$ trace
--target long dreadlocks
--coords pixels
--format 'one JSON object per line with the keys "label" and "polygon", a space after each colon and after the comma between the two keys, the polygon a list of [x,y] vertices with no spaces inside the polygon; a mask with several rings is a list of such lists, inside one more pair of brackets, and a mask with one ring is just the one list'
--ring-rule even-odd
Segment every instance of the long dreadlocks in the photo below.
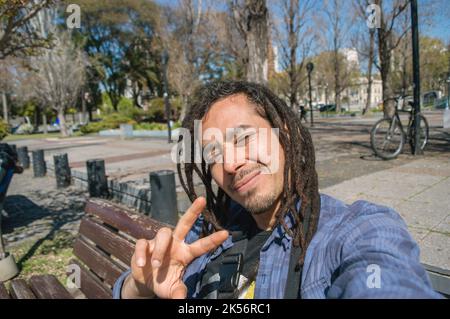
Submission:
{"label": "long dreadlocks", "polygon": [[[301,248],[301,252],[297,267],[303,265],[307,247],[313,236],[317,227],[320,207],[320,198],[318,190],[318,180],[315,168],[315,154],[311,137],[307,129],[302,126],[300,121],[291,109],[279,98],[267,88],[258,84],[241,81],[217,81],[201,87],[195,92],[187,114],[181,125],[193,136],[195,128],[194,121],[202,119],[214,103],[224,98],[237,94],[244,94],[251,103],[256,106],[257,112],[271,123],[272,127],[279,129],[279,139],[285,153],[284,182],[280,208],[276,213],[276,225],[281,224],[284,229],[294,240],[294,245]],[[194,188],[193,176],[195,172],[204,184],[206,191],[207,206],[203,214],[203,237],[223,228],[227,220],[227,212],[231,199],[220,187],[216,194],[212,189],[212,177],[209,167],[203,158],[200,167],[194,162],[194,154],[195,142],[191,141],[191,160],[188,164],[178,162],[177,168],[182,186],[192,202],[198,197]],[[294,222],[293,227],[289,229],[285,222],[285,217],[289,211],[293,212]],[[297,209],[297,202],[299,198],[301,202],[300,209]],[[306,231],[304,226],[305,222],[307,226]],[[180,135],[180,143],[183,137]]]}

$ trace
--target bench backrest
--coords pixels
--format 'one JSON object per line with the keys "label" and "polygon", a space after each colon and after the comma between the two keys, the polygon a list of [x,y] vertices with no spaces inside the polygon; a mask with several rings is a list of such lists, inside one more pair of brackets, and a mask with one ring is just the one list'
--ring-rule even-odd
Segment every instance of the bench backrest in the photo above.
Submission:
{"label": "bench backrest", "polygon": [[112,297],[112,288],[115,282],[122,272],[129,268],[136,240],[141,238],[152,239],[161,227],[172,227],[172,226],[156,221],[146,216],[132,211],[118,204],[99,199],[90,199],[87,203],[85,208],[86,216],[82,219],[79,230],[79,234],[74,243],[73,250],[77,259],[71,260],[70,264],[78,265],[80,270],[80,289],[85,296],[90,299],[100,298],[104,299]]}

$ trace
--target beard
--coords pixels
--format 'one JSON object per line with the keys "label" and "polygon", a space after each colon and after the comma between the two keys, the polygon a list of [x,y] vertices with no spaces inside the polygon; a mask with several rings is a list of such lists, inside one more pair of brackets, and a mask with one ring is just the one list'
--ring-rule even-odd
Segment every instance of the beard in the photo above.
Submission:
{"label": "beard", "polygon": [[280,195],[275,192],[271,192],[268,194],[252,194],[252,192],[249,192],[244,201],[243,206],[245,209],[253,215],[260,215],[268,211],[274,205]]}
{"label": "beard", "polygon": [[283,190],[283,183],[271,174],[269,168],[261,164],[254,166],[254,168],[241,171],[237,180],[240,180],[249,174],[256,170],[260,170],[264,176],[268,177],[268,180],[259,183],[275,185],[274,189],[262,191],[258,189],[258,185],[254,188],[245,193],[243,196],[244,197],[241,204],[247,211],[253,215],[260,215],[270,211],[270,209],[274,206],[281,195]]}

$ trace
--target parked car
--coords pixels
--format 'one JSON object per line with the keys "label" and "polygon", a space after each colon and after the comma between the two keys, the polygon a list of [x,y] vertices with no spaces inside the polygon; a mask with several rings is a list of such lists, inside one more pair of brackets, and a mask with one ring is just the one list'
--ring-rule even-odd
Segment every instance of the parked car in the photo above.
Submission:
{"label": "parked car", "polygon": [[313,109],[316,110],[320,110],[320,108],[321,108],[326,105],[322,103],[318,103],[318,104],[313,105]]}
{"label": "parked car", "polygon": [[437,100],[441,98],[442,93],[439,91],[428,91],[430,92],[425,92],[422,96],[422,105],[425,106],[432,106],[435,102]]}
{"label": "parked car", "polygon": [[[336,112],[336,105],[334,104],[328,104],[321,107],[320,107],[319,111],[322,112]],[[345,107],[341,106],[341,112],[345,112],[348,110]]]}
{"label": "parked car", "polygon": [[450,107],[450,105],[448,105],[448,98],[447,96],[443,96],[445,97],[435,100],[434,105],[434,109],[447,109],[445,108]]}

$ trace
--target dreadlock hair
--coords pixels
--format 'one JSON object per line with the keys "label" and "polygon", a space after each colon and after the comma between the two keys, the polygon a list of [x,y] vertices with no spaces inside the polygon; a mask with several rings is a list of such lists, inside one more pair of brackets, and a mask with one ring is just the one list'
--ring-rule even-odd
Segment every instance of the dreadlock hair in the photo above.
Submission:
{"label": "dreadlock hair", "polygon": [[[238,94],[244,94],[252,105],[256,106],[257,113],[270,122],[271,126],[279,129],[279,140],[285,153],[284,182],[280,207],[276,214],[276,225],[281,224],[284,229],[294,240],[293,244],[301,248],[301,252],[296,269],[303,265],[307,247],[316,231],[320,208],[320,198],[318,190],[318,180],[315,168],[315,154],[311,137],[307,129],[302,126],[299,119],[283,100],[278,97],[263,85],[241,81],[216,81],[201,87],[195,91],[186,116],[182,122],[182,126],[193,136],[195,128],[194,121],[202,119],[214,103],[227,97]],[[194,154],[195,142],[191,138],[191,161],[184,163],[177,162],[177,169],[182,186],[192,202],[198,197],[194,188],[193,176],[195,172],[201,180],[205,187],[207,204],[203,215],[202,236],[206,236],[225,227],[227,220],[227,213],[231,199],[222,189],[218,188],[217,193],[212,190],[212,177],[209,166],[203,158],[200,167],[194,161]],[[294,223],[290,229],[285,222],[285,217],[289,211],[293,212]],[[300,210],[297,206],[297,199],[301,199]],[[308,225],[305,233],[304,229],[304,223]],[[178,146],[183,139],[181,135]]]}

